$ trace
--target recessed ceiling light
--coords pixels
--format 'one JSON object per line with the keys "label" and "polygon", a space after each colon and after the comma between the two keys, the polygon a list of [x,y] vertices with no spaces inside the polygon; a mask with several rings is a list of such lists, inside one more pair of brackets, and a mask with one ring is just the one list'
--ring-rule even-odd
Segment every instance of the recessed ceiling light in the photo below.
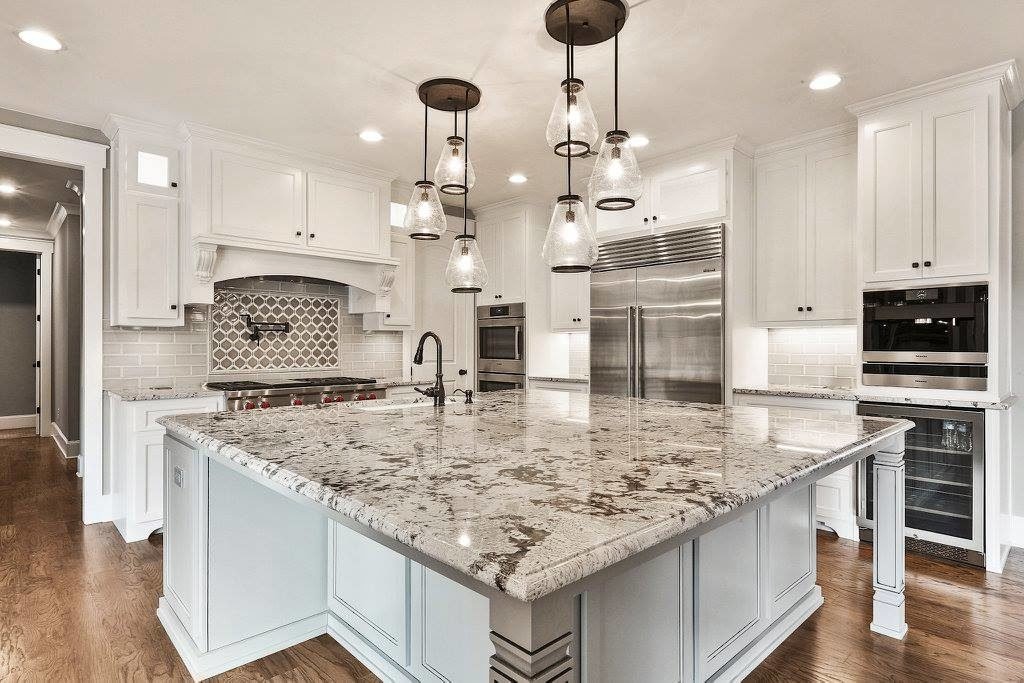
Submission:
{"label": "recessed ceiling light", "polygon": [[524,174],[518,173],[514,173],[508,177],[508,181],[515,184],[521,184],[526,182],[527,178]]}
{"label": "recessed ceiling light", "polygon": [[9,195],[13,194],[18,190],[15,186],[9,183],[0,183],[0,194]]}
{"label": "recessed ceiling light", "polygon": [[48,32],[36,29],[25,29],[18,32],[18,37],[27,44],[37,48],[49,51],[59,51],[63,48],[63,44],[54,36]]}
{"label": "recessed ceiling light", "polygon": [[359,133],[359,137],[364,141],[373,143],[381,141],[383,139],[383,135],[379,132],[370,128]]}
{"label": "recessed ceiling light", "polygon": [[809,86],[811,90],[825,90],[830,89],[838,85],[842,80],[841,76],[832,72],[824,72],[817,75],[810,81]]}
{"label": "recessed ceiling light", "polygon": [[7,228],[11,226],[12,225],[12,221],[8,218],[4,217],[5,218],[0,218],[0,228]]}
{"label": "recessed ceiling light", "polygon": [[629,145],[634,148],[639,148],[647,146],[649,143],[649,139],[645,135],[639,134],[631,134],[629,141]]}

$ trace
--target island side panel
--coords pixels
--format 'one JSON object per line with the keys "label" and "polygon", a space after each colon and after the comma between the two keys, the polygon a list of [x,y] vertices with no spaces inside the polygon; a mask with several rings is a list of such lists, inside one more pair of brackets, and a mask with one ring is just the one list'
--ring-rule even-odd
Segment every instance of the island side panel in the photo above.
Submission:
{"label": "island side panel", "polygon": [[574,591],[562,589],[527,604],[503,595],[496,595],[490,598],[490,634],[495,653],[490,659],[489,683],[574,683],[580,679],[578,657],[579,649],[577,637],[578,623],[578,599]]}
{"label": "island side panel", "polygon": [[872,631],[901,640],[907,633],[907,625],[905,621],[905,539],[904,534],[905,512],[905,466],[904,461],[905,439],[904,433],[890,438],[875,454],[873,471],[875,535],[873,554],[873,617],[870,627]]}

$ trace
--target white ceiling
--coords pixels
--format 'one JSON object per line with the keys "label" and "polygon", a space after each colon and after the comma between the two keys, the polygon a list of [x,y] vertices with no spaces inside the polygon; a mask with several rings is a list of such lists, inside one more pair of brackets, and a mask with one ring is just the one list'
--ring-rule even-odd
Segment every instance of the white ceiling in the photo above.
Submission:
{"label": "white ceiling", "polygon": [[13,184],[18,190],[12,195],[0,195],[0,218],[9,218],[12,222],[11,229],[5,229],[8,233],[17,234],[27,231],[44,232],[57,202],[78,205],[79,197],[65,186],[69,179],[77,184],[81,184],[81,171],[15,158],[0,156],[0,182]]}
{"label": "white ceiling", "polygon": [[[471,116],[471,152],[479,177],[469,201],[474,207],[519,195],[554,196],[561,193],[565,166],[544,145],[544,128],[564,70],[563,51],[543,30],[542,14],[549,0],[288,0],[210,0],[67,2],[63,0],[6,0],[1,21],[7,33],[0,36],[0,106],[98,128],[108,111],[169,124],[189,120],[328,154],[391,171],[410,181],[419,176],[422,112],[414,88],[422,80],[441,75],[471,79],[483,89],[483,102]],[[738,133],[757,145],[848,120],[846,104],[1014,57],[1024,62],[1024,3],[1020,0],[635,0],[621,39],[621,124],[630,131],[647,133],[652,142],[640,159]],[[579,50],[576,73],[587,81],[602,130],[611,127],[611,44]],[[28,26],[47,28],[64,40],[67,50],[50,55],[19,43],[13,32]],[[839,71],[846,80],[833,91],[812,93],[803,82],[825,68]],[[432,124],[430,169],[451,121],[436,114]],[[386,140],[370,146],[356,137],[365,126],[380,129]],[[531,182],[519,187],[505,182],[512,171],[527,173]]]}

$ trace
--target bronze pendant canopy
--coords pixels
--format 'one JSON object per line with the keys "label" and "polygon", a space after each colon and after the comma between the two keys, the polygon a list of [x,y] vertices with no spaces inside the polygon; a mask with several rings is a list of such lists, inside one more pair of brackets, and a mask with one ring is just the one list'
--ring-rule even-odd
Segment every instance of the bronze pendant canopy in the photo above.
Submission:
{"label": "bronze pendant canopy", "polygon": [[[620,0],[556,0],[545,11],[545,23],[548,34],[557,41],[564,44],[570,43],[575,46],[587,46],[601,43],[615,36],[625,23],[630,8]],[[569,5],[570,12],[567,19],[566,5]]]}

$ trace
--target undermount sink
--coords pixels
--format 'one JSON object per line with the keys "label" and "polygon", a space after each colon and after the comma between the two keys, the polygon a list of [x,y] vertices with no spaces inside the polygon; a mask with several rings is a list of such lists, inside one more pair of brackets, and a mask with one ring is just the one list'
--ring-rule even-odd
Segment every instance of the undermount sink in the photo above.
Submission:
{"label": "undermount sink", "polygon": [[[376,412],[417,408],[433,407],[433,398],[424,396],[413,397],[407,397],[388,399],[369,400],[356,402],[349,404],[355,409],[368,412]],[[465,399],[461,396],[449,396],[445,398],[444,405],[455,405],[464,403]]]}

